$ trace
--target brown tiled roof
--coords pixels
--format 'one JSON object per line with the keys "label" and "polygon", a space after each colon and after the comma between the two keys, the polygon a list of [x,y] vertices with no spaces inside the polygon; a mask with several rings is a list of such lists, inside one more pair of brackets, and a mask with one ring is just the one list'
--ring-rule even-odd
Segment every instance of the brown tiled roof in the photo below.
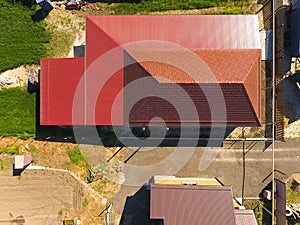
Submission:
{"label": "brown tiled roof", "polygon": [[236,225],[233,205],[231,188],[222,186],[203,186],[181,185],[151,185],[150,200],[150,219],[163,219],[165,225],[197,225],[201,224],[206,225]]}
{"label": "brown tiled roof", "polygon": [[[149,94],[147,98],[142,99],[132,107],[126,107],[126,105],[130,99],[130,94],[125,92],[125,108],[130,108],[129,117],[129,123],[133,126],[147,126],[151,119],[157,117],[163,118],[165,123],[170,126],[185,125],[211,125],[212,121],[211,114],[215,115],[213,123],[218,125],[245,126],[253,126],[260,125],[261,121],[260,60],[260,50],[241,49],[221,50],[206,50],[193,51],[192,59],[195,56],[201,59],[199,65],[193,67],[193,59],[191,60],[187,57],[182,57],[188,52],[175,50],[158,51],[148,50],[142,51],[128,50],[125,56],[138,63],[133,64],[125,68],[125,86],[134,80],[137,80],[142,77],[152,77],[153,81],[146,84],[141,83],[135,90],[130,90],[131,94],[142,96],[146,89]],[[222,116],[224,113],[224,109],[218,110],[220,100],[223,94],[226,107],[226,117]],[[198,115],[192,114],[191,106],[197,110]],[[157,61],[142,61],[146,59],[157,59]],[[183,71],[189,70],[193,76]],[[161,120],[151,120],[161,124]],[[187,102],[192,103],[192,106],[187,104]],[[182,90],[188,95],[182,94]],[[206,95],[208,92],[212,97]],[[170,59],[170,64],[161,62],[169,62]],[[180,68],[176,67],[179,63]],[[213,104],[213,112],[211,109]]]}
{"label": "brown tiled roof", "polygon": [[[180,49],[149,50],[145,49],[139,50],[127,49],[127,51],[144,69],[161,83],[171,83],[169,82],[178,83],[243,83],[246,79],[253,66],[260,57],[261,53],[260,49],[216,49],[186,50]],[[142,61],[149,58],[152,61]]]}
{"label": "brown tiled roof", "polygon": [[[148,123],[152,118],[159,117],[163,119],[167,125],[171,126],[186,125],[211,125],[211,114],[214,113],[215,119],[214,123],[220,125],[228,124],[229,125],[234,125],[238,124],[248,126],[255,125],[257,121],[255,121],[255,115],[251,107],[251,103],[248,99],[242,84],[220,84],[220,86],[224,96],[227,113],[226,120],[223,120],[223,115],[218,115],[219,113],[223,113],[222,107],[219,111],[212,112],[207,99],[201,89],[197,84],[188,84],[180,85],[188,94],[192,101],[190,106],[188,96],[180,95],[176,84],[163,84],[156,87],[154,91],[158,96],[163,96],[168,99],[171,103],[161,98],[152,96],[141,100],[131,108],[130,119],[130,124],[133,125],[148,126]],[[215,84],[207,84],[206,89],[211,89],[211,93],[219,91]],[[215,105],[215,109],[217,108],[218,100],[216,96],[214,96],[214,102],[210,101],[210,103]],[[194,106],[198,113],[198,115],[192,114]],[[156,121],[155,119],[151,121],[160,124],[160,120]]]}

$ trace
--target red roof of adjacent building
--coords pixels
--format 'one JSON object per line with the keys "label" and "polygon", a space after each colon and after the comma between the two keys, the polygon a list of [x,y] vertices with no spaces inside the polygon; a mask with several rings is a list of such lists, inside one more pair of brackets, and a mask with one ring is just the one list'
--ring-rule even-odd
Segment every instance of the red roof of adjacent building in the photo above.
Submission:
{"label": "red roof of adjacent building", "polygon": [[[253,15],[217,16],[208,16],[199,15],[195,16],[88,16],[86,22],[86,46],[85,65],[83,59],[44,59],[41,63],[41,125],[129,125],[146,125],[155,114],[155,110],[160,112],[156,117],[166,117],[170,125],[180,125],[180,121],[196,125],[200,123],[209,125],[211,118],[208,103],[213,104],[210,98],[208,102],[195,84],[212,86],[211,91],[220,94],[216,89],[222,90],[227,108],[228,123],[235,126],[252,125],[257,125],[261,124],[260,59],[258,24],[257,16]],[[196,118],[189,118],[188,112],[183,115],[184,119],[178,118],[172,106],[158,98],[147,98],[128,109],[130,93],[136,92],[137,96],[147,88],[132,91],[124,89],[127,85],[141,77],[151,77],[153,87],[149,94],[154,95],[166,94],[176,96],[171,84],[175,85],[180,84],[186,92],[192,95],[191,99],[195,104],[200,120]],[[76,88],[80,80],[84,80],[80,85],[80,104],[82,108],[74,120],[74,112],[72,106]],[[223,125],[227,124],[226,118],[219,121],[213,121]],[[184,98],[177,93],[177,104]],[[62,88],[57,82],[67,84]],[[57,97],[64,95],[61,99]]]}
{"label": "red roof of adjacent building", "polygon": [[184,224],[193,225],[205,224],[222,225],[236,225],[235,216],[232,198],[232,192],[230,187],[218,186],[204,186],[182,185],[151,185],[150,200],[150,219],[161,219],[164,221],[164,225],[180,225]]}

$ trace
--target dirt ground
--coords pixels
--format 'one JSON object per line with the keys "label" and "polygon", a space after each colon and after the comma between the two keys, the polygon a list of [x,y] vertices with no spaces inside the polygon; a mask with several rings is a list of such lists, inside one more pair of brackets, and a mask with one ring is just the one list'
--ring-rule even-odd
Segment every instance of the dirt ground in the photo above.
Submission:
{"label": "dirt ground", "polygon": [[0,176],[0,223],[11,224],[8,222],[20,218],[24,218],[24,223],[16,223],[18,224],[39,225],[43,224],[48,225],[61,225],[63,219],[70,219],[77,218],[81,220],[81,224],[103,224],[104,220],[100,217],[96,217],[106,206],[99,204],[99,199],[90,193],[76,180],[69,174],[64,172],[44,170],[25,170],[22,175],[17,177],[13,176],[7,172],[6,174],[2,173]]}
{"label": "dirt ground", "polygon": [[[98,216],[105,207],[102,200],[110,197],[119,190],[119,184],[110,181],[110,176],[119,176],[115,169],[116,162],[120,159],[120,155],[112,157],[117,149],[107,149],[89,145],[79,146],[84,155],[87,162],[102,166],[107,159],[111,159],[101,170],[101,178],[97,181],[84,186],[87,176],[87,166],[82,164],[76,165],[72,163],[68,155],[68,151],[78,147],[78,144],[40,141],[34,139],[22,140],[15,137],[2,137],[0,140],[0,148],[17,148],[22,155],[31,155],[33,159],[32,165],[45,167],[46,169],[37,170],[27,169],[18,177],[13,176],[13,171],[14,155],[0,154],[0,223],[2,220],[9,221],[22,215],[25,220],[25,224],[31,225],[50,224],[48,225],[62,224],[62,219],[67,218],[79,218],[82,224],[90,225],[97,224],[104,224],[104,215]],[[82,182],[79,182],[67,172],[53,171],[52,168],[59,169],[72,172],[80,178]],[[102,198],[97,197],[93,192],[89,191],[85,186],[89,186],[99,193]],[[112,210],[113,216],[118,222],[120,215]]]}
{"label": "dirt ground", "polygon": [[7,88],[14,87],[23,86],[27,85],[27,83],[29,76],[29,71],[32,69],[36,71],[40,67],[36,65],[31,65],[33,66],[21,66],[17,68],[10,70],[8,70],[2,73],[0,73],[0,81],[4,81],[0,83],[4,83],[4,85],[0,85],[0,89],[3,88]]}

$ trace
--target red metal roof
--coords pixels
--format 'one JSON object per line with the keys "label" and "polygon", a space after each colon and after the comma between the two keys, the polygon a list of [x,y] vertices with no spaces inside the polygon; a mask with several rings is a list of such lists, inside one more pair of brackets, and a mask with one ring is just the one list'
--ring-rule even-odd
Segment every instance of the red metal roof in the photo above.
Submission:
{"label": "red metal roof", "polygon": [[258,29],[258,19],[257,15],[168,15],[166,16],[93,16],[87,17],[88,24],[92,23],[99,28],[99,32],[105,33],[116,43],[120,45],[137,41],[152,40],[157,40],[174,43],[190,49],[205,49],[209,48],[226,49],[240,49],[251,48],[256,49],[260,48]]}
{"label": "red metal roof", "polygon": [[181,185],[151,185],[150,200],[150,219],[163,219],[165,225],[180,225],[184,224],[193,225],[205,224],[222,225],[236,225],[231,188],[222,186],[203,186]]}
{"label": "red metal roof", "polygon": [[[83,103],[84,99],[84,95],[83,90],[78,88],[78,85],[84,73],[84,58],[55,58],[49,59],[49,58],[41,59],[40,91],[40,125],[76,125],[72,119],[72,110],[74,97],[76,90],[80,92],[82,97],[81,102]],[[84,107],[81,108],[82,111],[77,113],[82,117],[77,119],[77,124],[84,124],[83,111]]]}
{"label": "red metal roof", "polygon": [[[41,125],[124,125],[124,121],[127,114],[128,93],[124,93],[124,89],[130,82],[141,76],[152,76],[163,86],[154,88],[159,93],[167,83],[165,77],[176,84],[211,84],[215,83],[228,84],[223,87],[226,105],[231,125],[259,125],[261,119],[260,110],[260,57],[258,27],[257,16],[252,15],[220,16],[207,16],[199,15],[195,16],[88,16],[86,22],[86,54],[85,59],[41,59]],[[195,69],[195,64],[182,56],[182,49],[173,45],[179,45],[191,50],[193,55],[200,61],[201,66]],[[132,122],[138,125],[145,124],[145,120],[150,114],[141,113],[133,111],[130,116]],[[169,108],[165,102],[151,100],[152,107],[161,106],[157,108],[168,117],[170,113]],[[79,97],[79,106],[81,106],[74,122],[72,110],[75,93],[81,93]],[[210,117],[205,104],[200,111],[195,103],[200,118],[205,122],[209,123]],[[164,63],[154,60],[142,60],[148,57],[156,59],[160,55],[165,55],[171,60]],[[132,66],[125,66],[129,57],[139,62],[139,68]],[[127,67],[146,74],[129,75]],[[191,95],[202,93],[193,88],[185,87]],[[144,45],[132,44],[132,42],[151,40]],[[178,118],[173,117],[168,119],[178,125]],[[85,81],[81,83],[79,92],[77,86],[81,78]],[[192,80],[189,72],[183,69],[191,70],[194,75]],[[194,123],[199,125],[199,121],[189,120]],[[181,63],[173,65],[172,60]],[[209,116],[202,118],[201,113]],[[152,41],[162,41],[157,44]],[[138,117],[131,117],[139,113]],[[193,101],[199,101],[193,97]],[[142,105],[148,105],[145,101]],[[190,122],[187,117],[185,121]],[[166,105],[164,109],[162,103]],[[171,93],[171,89],[167,88]]]}

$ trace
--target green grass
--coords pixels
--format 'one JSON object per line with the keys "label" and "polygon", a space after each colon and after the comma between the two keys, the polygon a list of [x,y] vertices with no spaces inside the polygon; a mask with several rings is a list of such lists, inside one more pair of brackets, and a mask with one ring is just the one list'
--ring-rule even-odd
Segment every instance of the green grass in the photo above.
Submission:
{"label": "green grass", "polygon": [[51,16],[48,16],[45,20],[47,24],[46,29],[51,35],[51,40],[46,46],[49,57],[67,57],[69,52],[72,48],[75,39],[81,35],[82,31],[85,30],[85,18],[79,15],[76,17],[72,15],[67,11],[61,11],[58,14],[57,11],[53,11]]}
{"label": "green grass", "polygon": [[[242,7],[250,4],[250,1],[246,0],[242,1],[243,0],[234,0],[236,1],[228,0],[142,0],[137,3],[120,3],[113,5],[112,9],[114,12],[114,14],[122,15],[129,14],[133,15],[134,14],[148,14],[152,12],[164,11],[173,10],[185,10],[200,9],[214,7],[235,7],[229,10],[225,10],[216,14],[239,14],[243,13]],[[236,8],[240,6],[240,9]]]}
{"label": "green grass", "polygon": [[[235,7],[233,8],[231,8],[223,10],[216,12],[212,13],[214,14],[221,15],[233,15],[244,14],[244,10],[243,8]],[[205,14],[209,14],[211,13],[207,13]]]}
{"label": "green grass", "polygon": [[244,205],[246,208],[254,211],[254,214],[258,225],[267,225],[271,224],[271,217],[269,213],[265,210],[264,211],[263,206],[268,209],[271,210],[271,206],[269,201],[255,200],[247,200],[249,199],[245,200]]}
{"label": "green grass", "polygon": [[0,136],[16,136],[25,139],[35,136],[35,94],[31,95],[27,92],[25,88],[10,88],[8,89],[4,89],[0,90]]}
{"label": "green grass", "polygon": [[79,148],[80,147],[75,147],[75,148],[71,150],[72,149],[68,149],[68,151],[67,151],[72,164],[79,165],[82,161],[86,161],[85,160]]}
{"label": "green grass", "polygon": [[291,181],[287,182],[286,193],[286,199],[287,203],[291,203],[289,204],[296,203],[300,203],[300,193],[299,189],[300,190],[298,186],[298,183],[293,180],[289,180]]}
{"label": "green grass", "polygon": [[9,159],[5,158],[1,158],[0,161],[0,170],[5,170],[9,169],[10,164],[9,163]]}
{"label": "green grass", "polygon": [[4,153],[11,154],[18,154],[19,152],[19,146],[14,146],[16,147],[4,147],[0,148],[0,154]]}
{"label": "green grass", "polygon": [[62,209],[58,211],[58,215],[61,217],[63,214],[63,210]]}
{"label": "green grass", "polygon": [[0,72],[17,67],[24,64],[38,64],[41,57],[47,57],[45,43],[49,42],[50,38],[49,34],[45,30],[45,21],[38,22],[34,22],[31,17],[36,11],[36,5],[30,6],[25,6],[18,2],[11,2],[7,0],[0,0]]}
{"label": "green grass", "polygon": [[83,202],[82,203],[82,207],[85,208],[89,205],[89,202],[87,198],[84,198]]}

